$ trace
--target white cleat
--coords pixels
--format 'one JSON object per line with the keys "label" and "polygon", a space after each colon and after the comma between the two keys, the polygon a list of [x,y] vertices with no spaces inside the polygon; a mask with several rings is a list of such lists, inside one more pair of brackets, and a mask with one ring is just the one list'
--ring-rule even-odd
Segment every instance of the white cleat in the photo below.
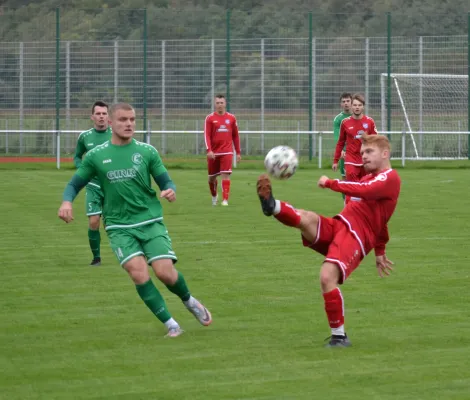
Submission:
{"label": "white cleat", "polygon": [[191,296],[189,300],[185,304],[186,307],[195,317],[202,325],[207,326],[212,323],[212,319],[211,314],[202,303],[201,304],[198,300]]}
{"label": "white cleat", "polygon": [[215,206],[217,205],[218,201],[218,196],[213,196],[212,199],[212,205]]}
{"label": "white cleat", "polygon": [[227,200],[223,200],[221,204],[223,205],[221,206],[228,206],[228,201]]}
{"label": "white cleat", "polygon": [[168,333],[165,336],[165,338],[171,338],[179,336],[184,332],[180,327],[181,326],[175,325],[177,326],[172,326],[168,329]]}

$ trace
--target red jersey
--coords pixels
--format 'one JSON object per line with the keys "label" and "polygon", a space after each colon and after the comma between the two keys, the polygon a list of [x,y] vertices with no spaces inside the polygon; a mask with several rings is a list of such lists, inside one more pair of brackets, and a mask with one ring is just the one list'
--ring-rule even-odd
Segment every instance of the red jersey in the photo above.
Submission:
{"label": "red jersey", "polygon": [[233,154],[232,142],[234,144],[236,153],[240,156],[240,142],[236,117],[232,114],[227,112],[221,116],[215,112],[210,114],[206,118],[204,131],[205,141],[207,152],[211,151],[216,155]]}
{"label": "red jersey", "polygon": [[362,143],[361,138],[364,133],[371,135],[378,134],[374,120],[368,116],[364,116],[360,119],[355,119],[351,116],[344,119],[341,124],[339,138],[337,143],[333,162],[337,164],[346,143],[346,149],[345,164],[349,164],[357,166],[362,166],[363,164],[360,150]]}
{"label": "red jersey", "polygon": [[356,238],[359,242],[364,256],[367,255],[374,247],[376,256],[385,254],[385,246],[389,239],[387,224],[393,213],[396,207],[400,191],[401,181],[397,172],[392,168],[377,174],[369,174],[365,176],[358,182],[352,182],[329,179],[324,186],[334,191],[339,192],[351,197],[351,201],[346,205],[342,212],[335,217],[343,220],[348,226],[350,231]]}

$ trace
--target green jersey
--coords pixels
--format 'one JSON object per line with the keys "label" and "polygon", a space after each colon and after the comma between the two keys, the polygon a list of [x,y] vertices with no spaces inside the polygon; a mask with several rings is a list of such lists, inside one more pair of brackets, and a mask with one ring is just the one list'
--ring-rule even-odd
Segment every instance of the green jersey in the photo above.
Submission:
{"label": "green jersey", "polygon": [[335,144],[338,142],[340,131],[341,124],[344,119],[349,117],[352,114],[348,114],[344,112],[341,112],[334,118],[333,123],[333,133]]}
{"label": "green jersey", "polygon": [[114,145],[108,141],[88,152],[84,158],[76,174],[85,181],[90,181],[93,177],[97,178],[104,195],[103,214],[107,231],[118,228],[131,228],[148,224],[162,220],[162,206],[151,184],[151,176],[156,181],[161,190],[174,187],[173,183],[169,177],[166,169],[156,149],[152,146],[132,139],[128,145]]}
{"label": "green jersey", "polygon": [[[74,157],[74,163],[77,169],[82,163],[82,159],[84,154],[107,141],[110,140],[112,131],[109,126],[105,131],[99,131],[94,128],[83,132],[78,137],[76,149]],[[97,179],[92,179],[89,185],[98,186],[99,188],[99,183]]]}

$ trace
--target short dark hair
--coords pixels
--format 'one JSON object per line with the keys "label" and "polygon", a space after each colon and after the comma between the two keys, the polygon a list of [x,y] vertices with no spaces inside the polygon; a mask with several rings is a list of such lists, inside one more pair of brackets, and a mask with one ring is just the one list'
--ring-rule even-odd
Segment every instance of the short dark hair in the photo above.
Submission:
{"label": "short dark hair", "polygon": [[99,106],[97,107],[106,107],[107,109],[109,108],[108,104],[103,101],[97,101],[93,104],[92,109],[92,114],[94,114],[95,108],[95,107]]}
{"label": "short dark hair", "polygon": [[350,98],[352,101],[352,94],[349,92],[343,92],[340,97],[340,101],[344,98]]}
{"label": "short dark hair", "polygon": [[130,104],[126,103],[116,103],[111,106],[109,113],[111,116],[118,110],[133,111],[134,109]]}
{"label": "short dark hair", "polygon": [[364,106],[365,104],[365,99],[363,95],[357,93],[353,95],[352,99],[353,101],[356,100],[360,101]]}
{"label": "short dark hair", "polygon": [[215,97],[215,98],[224,99],[225,99],[225,95],[221,94],[217,94]]}

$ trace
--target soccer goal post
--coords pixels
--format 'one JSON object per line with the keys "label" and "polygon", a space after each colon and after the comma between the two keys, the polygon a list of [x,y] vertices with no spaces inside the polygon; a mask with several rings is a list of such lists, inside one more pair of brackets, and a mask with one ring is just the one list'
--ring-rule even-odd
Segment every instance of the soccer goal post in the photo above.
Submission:
{"label": "soccer goal post", "polygon": [[467,125],[468,117],[468,75],[436,74],[390,74],[392,83],[390,104],[387,104],[387,73],[382,73],[381,78],[381,96],[382,130],[386,130],[386,116],[389,109],[391,113],[392,130],[405,130],[407,134],[406,147],[407,158],[432,159],[463,159],[468,158],[469,145],[465,133],[470,129]]}

